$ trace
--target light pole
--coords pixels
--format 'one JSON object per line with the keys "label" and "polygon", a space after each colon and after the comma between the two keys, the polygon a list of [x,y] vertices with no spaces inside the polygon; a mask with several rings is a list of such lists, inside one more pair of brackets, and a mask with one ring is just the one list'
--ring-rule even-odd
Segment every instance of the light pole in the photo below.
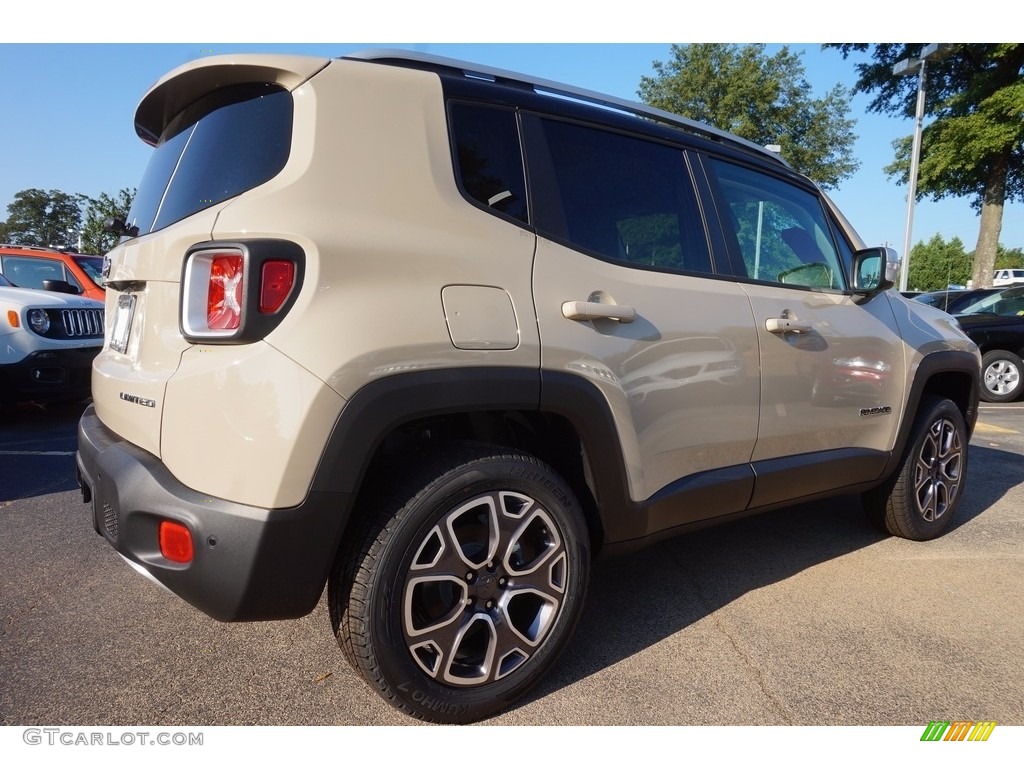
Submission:
{"label": "light pole", "polygon": [[939,61],[951,52],[952,44],[932,43],[923,47],[919,58],[910,57],[899,61],[893,67],[893,76],[918,74],[918,84],[914,131],[912,147],[907,209],[904,240],[903,259],[899,284],[899,291],[906,291],[909,273],[913,217],[916,198],[916,192],[926,88],[926,65],[928,61]]}

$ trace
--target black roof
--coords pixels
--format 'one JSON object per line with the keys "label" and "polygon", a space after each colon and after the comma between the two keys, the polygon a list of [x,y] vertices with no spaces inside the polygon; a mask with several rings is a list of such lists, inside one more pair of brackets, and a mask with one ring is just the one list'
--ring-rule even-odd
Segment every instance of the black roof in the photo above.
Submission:
{"label": "black roof", "polygon": [[486,89],[494,93],[505,91],[510,101],[520,102],[526,94],[550,97],[558,97],[605,110],[608,121],[615,122],[609,115],[613,112],[623,113],[633,118],[639,118],[682,131],[692,136],[728,146],[741,151],[748,156],[752,153],[783,168],[789,168],[788,164],[777,154],[760,145],[709,125],[636,102],[524,74],[444,57],[397,49],[372,49],[346,55],[342,58],[359,60],[431,71],[449,79],[461,80],[471,89],[474,82],[482,93]]}

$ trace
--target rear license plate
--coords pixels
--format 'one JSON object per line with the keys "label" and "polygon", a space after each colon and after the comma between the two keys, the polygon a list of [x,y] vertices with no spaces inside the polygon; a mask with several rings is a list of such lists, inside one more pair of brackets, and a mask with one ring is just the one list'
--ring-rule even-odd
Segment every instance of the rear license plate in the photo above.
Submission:
{"label": "rear license plate", "polygon": [[136,297],[132,294],[121,294],[118,298],[117,305],[115,309],[111,333],[110,348],[115,351],[124,354],[127,348],[135,305]]}

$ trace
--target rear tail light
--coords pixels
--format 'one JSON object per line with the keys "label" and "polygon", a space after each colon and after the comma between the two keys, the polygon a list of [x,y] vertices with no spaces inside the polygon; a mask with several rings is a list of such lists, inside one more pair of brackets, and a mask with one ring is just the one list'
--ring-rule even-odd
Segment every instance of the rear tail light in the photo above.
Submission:
{"label": "rear tail light", "polygon": [[280,322],[294,300],[304,272],[304,252],[296,243],[278,240],[257,240],[244,242],[197,246],[187,254],[182,282],[181,319],[182,334],[190,341],[205,343],[234,343],[254,341],[264,337]]}
{"label": "rear tail light", "polygon": [[158,533],[160,552],[168,560],[179,563],[190,563],[193,559],[194,551],[192,538],[190,530],[184,525],[173,521],[164,520],[160,522]]}
{"label": "rear tail light", "polygon": [[241,326],[244,279],[243,270],[244,262],[241,253],[214,254],[210,261],[210,273],[207,288],[207,327],[212,330],[235,330]]}

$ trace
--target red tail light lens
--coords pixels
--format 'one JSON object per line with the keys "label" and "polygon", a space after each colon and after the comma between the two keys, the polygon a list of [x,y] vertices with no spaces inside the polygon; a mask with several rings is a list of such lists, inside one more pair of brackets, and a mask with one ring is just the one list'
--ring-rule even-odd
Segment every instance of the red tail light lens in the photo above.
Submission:
{"label": "red tail light lens", "polygon": [[271,314],[277,311],[283,304],[287,298],[293,286],[295,277],[295,265],[292,261],[276,260],[269,260],[264,263],[262,268],[259,309],[261,313]]}
{"label": "red tail light lens", "polygon": [[161,554],[170,561],[180,563],[190,563],[193,559],[194,550],[191,534],[188,528],[180,523],[165,520],[160,522],[159,529],[159,543]]}
{"label": "red tail light lens", "polygon": [[210,274],[207,297],[207,325],[210,330],[233,330],[239,328],[241,321],[243,293],[243,258],[241,254],[228,253],[215,255],[210,262]]}
{"label": "red tail light lens", "polygon": [[292,241],[257,239],[238,242],[196,244],[186,254],[181,285],[180,326],[184,339],[193,343],[230,344],[249,343],[265,338],[284,319],[301,288],[304,276],[305,256],[303,249]]}

